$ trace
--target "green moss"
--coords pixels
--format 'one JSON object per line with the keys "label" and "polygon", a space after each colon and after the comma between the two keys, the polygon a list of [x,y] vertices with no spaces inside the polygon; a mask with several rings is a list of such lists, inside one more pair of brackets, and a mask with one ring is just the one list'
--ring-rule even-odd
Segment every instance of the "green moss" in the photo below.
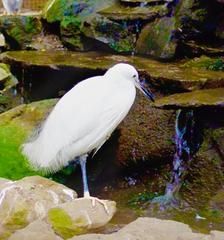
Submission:
{"label": "green moss", "polygon": [[25,176],[36,175],[41,173],[32,170],[29,166],[26,160],[22,154],[20,148],[23,143],[32,131],[37,124],[42,120],[45,115],[49,110],[55,104],[55,100],[48,100],[44,101],[33,103],[29,105],[22,105],[16,108],[4,113],[0,115],[0,150],[0,177],[15,180],[25,177]]}
{"label": "green moss", "polygon": [[4,223],[4,227],[5,226],[9,229],[20,229],[25,227],[28,223],[27,219],[28,213],[27,209],[22,209],[20,210],[19,210],[13,213],[7,220],[8,221]]}
{"label": "green moss", "polygon": [[[11,40],[9,43],[11,48],[25,48],[29,45],[32,40],[33,36],[40,33],[42,29],[42,26],[41,21],[39,16],[27,16],[18,15],[14,16],[4,16],[0,18],[0,30],[7,33],[8,38],[6,38]],[[13,39],[13,43],[12,45],[12,41]]]}
{"label": "green moss", "polygon": [[49,210],[48,215],[49,222],[50,222],[55,232],[61,236],[65,239],[66,239],[70,238],[74,236],[85,232],[85,229],[81,226],[85,226],[86,222],[86,221],[81,218],[77,219],[74,222],[71,218],[63,209],[57,208],[53,208]]}
{"label": "green moss", "polygon": [[220,57],[221,58],[211,58],[206,56],[202,56],[199,58],[194,58],[194,59],[189,61],[182,65],[182,67],[191,68],[200,68],[215,71],[220,71],[224,70],[224,59]]}

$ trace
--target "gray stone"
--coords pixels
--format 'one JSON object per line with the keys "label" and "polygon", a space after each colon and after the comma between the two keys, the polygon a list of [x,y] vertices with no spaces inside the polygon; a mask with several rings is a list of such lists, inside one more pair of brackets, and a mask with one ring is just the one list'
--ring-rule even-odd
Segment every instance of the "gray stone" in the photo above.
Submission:
{"label": "gray stone", "polygon": [[42,177],[36,176],[31,177],[26,177],[18,181],[5,183],[5,187],[1,189],[0,194],[0,221],[3,227],[10,230],[20,229],[37,219],[42,219],[46,216],[47,212],[50,208],[59,204],[67,202],[72,200],[76,198],[77,194],[72,190],[62,185],[55,182]]}
{"label": "gray stone", "polygon": [[218,89],[199,90],[191,92],[185,93],[176,94],[172,95],[156,100],[155,105],[156,107],[165,109],[169,109],[194,108],[223,108],[224,106],[224,88],[216,88]]}
{"label": "gray stone", "polygon": [[57,207],[51,208],[48,212],[48,221],[51,225],[55,232],[62,237],[67,239],[68,238],[78,234],[85,233],[87,230],[97,228],[106,225],[111,219],[114,215],[116,211],[116,203],[112,201],[104,200],[100,200],[108,207],[108,213],[101,202],[100,204],[97,200],[94,207],[92,200],[83,198],[79,198],[74,200],[73,200],[64,204],[58,205]]}
{"label": "gray stone", "polygon": [[51,228],[46,222],[39,220],[33,222],[26,227],[20,230],[18,230],[13,234],[9,237],[9,240],[50,240],[61,240],[63,239],[58,236],[57,236]]}
{"label": "gray stone", "polygon": [[115,233],[107,235],[99,234],[90,234],[74,237],[69,240],[118,240],[116,239],[123,240],[165,240],[163,239],[170,240],[220,240],[224,238],[224,232],[219,232],[217,231],[213,232],[209,235],[202,234],[198,233],[193,233],[189,226],[185,224],[178,222],[167,220],[163,220],[152,218],[138,218],[137,220],[129,224],[122,229]]}

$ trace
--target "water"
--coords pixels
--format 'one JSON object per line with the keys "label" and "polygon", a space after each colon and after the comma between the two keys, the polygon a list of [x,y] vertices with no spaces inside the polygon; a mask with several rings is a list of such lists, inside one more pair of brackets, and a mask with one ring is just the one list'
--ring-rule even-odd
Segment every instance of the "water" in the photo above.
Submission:
{"label": "water", "polygon": [[190,161],[192,158],[193,149],[191,149],[191,144],[190,146],[189,142],[192,138],[191,134],[194,134],[194,115],[193,110],[178,110],[177,113],[175,125],[175,141],[176,151],[174,156],[173,167],[173,171],[172,178],[171,182],[167,185],[165,195],[169,196],[171,195],[175,195],[178,191],[181,185],[181,177],[186,169],[187,168],[185,163]]}

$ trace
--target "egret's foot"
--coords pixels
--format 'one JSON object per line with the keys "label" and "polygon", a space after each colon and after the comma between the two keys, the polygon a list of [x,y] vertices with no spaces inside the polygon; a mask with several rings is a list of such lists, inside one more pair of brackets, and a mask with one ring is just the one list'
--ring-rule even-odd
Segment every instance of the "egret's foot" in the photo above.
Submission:
{"label": "egret's foot", "polygon": [[101,200],[98,198],[90,196],[84,197],[86,199],[90,199],[92,202],[93,209],[96,205],[96,201],[97,201],[101,204],[102,204],[104,208],[106,213],[109,214],[109,210],[106,204],[103,200]]}

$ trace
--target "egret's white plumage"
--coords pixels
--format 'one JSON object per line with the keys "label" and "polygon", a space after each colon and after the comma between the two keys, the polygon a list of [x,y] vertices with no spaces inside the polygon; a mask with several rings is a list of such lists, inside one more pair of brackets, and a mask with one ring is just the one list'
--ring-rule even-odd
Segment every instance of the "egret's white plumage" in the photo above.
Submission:
{"label": "egret's white plumage", "polygon": [[20,11],[20,10],[22,6],[23,0],[2,0],[3,5],[8,15],[9,14],[14,14]]}
{"label": "egret's white plumage", "polygon": [[[141,85],[138,78],[138,74],[135,68],[127,64],[121,63],[112,67],[102,76],[98,76],[87,79],[79,83],[74,87],[60,99],[45,122],[37,137],[23,145],[23,152],[27,157],[32,165],[38,169],[52,171],[56,171],[66,165],[77,157],[81,157],[82,162],[85,162],[86,154],[94,150],[97,151],[110,136],[119,123],[122,121],[129,111],[134,101],[136,93],[135,85],[147,95],[146,91]],[[88,194],[88,187],[85,175],[85,165],[81,164],[83,172],[84,188]]]}

